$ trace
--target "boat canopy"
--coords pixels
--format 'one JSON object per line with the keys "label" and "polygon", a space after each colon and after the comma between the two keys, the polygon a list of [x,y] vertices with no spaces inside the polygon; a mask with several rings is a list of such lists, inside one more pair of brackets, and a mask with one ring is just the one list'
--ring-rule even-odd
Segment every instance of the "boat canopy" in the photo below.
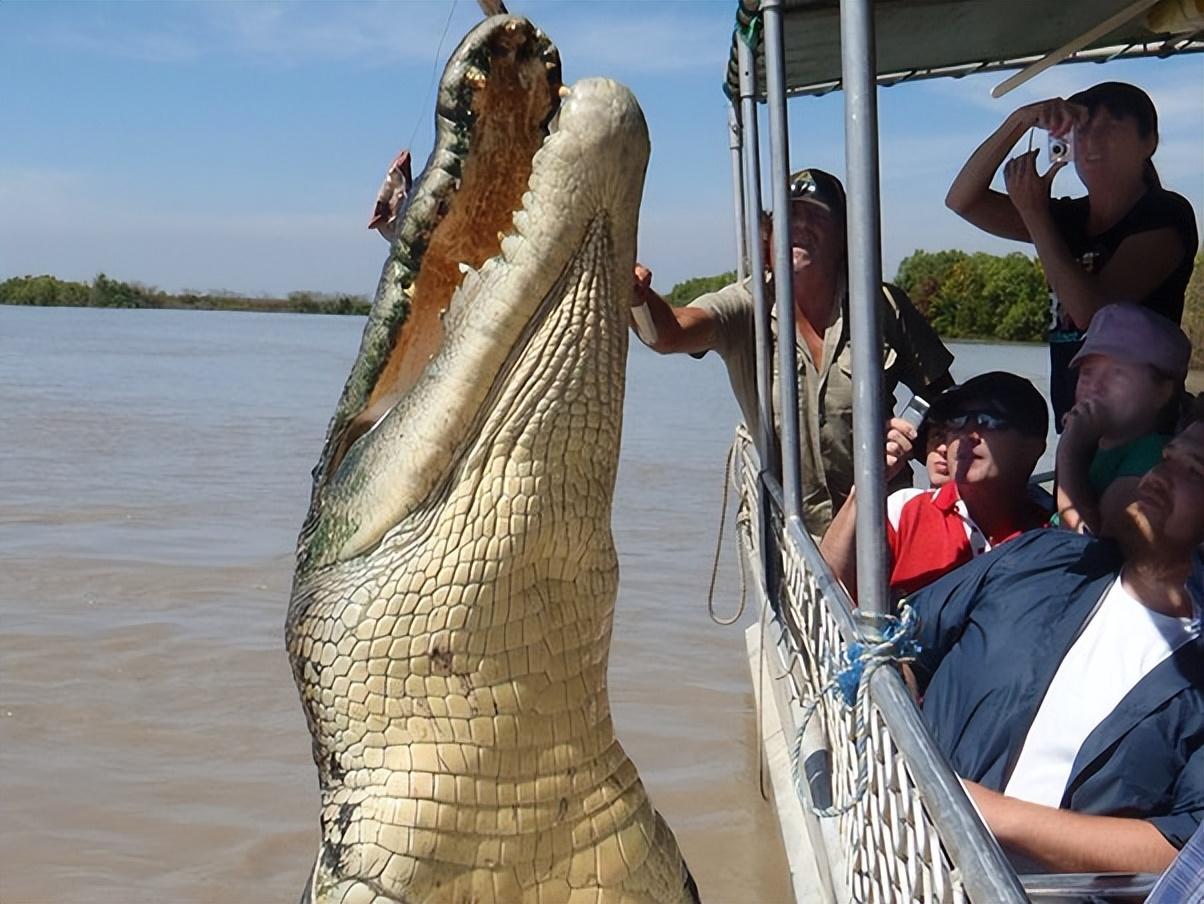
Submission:
{"label": "boat canopy", "polygon": [[[906,0],[874,0],[873,7],[877,40],[877,80],[883,85],[924,78],[959,76],[986,71],[1021,68],[1044,62],[1102,61],[1126,57],[1165,56],[1177,53],[1204,51],[1204,14],[1196,0]],[[840,0],[783,0],[786,92],[790,96],[823,94],[841,88]],[[734,98],[739,92],[738,41],[751,37],[756,48],[757,83],[763,101],[766,82],[763,49],[756,33],[760,0],[739,0],[736,30],[728,64],[725,89]]]}

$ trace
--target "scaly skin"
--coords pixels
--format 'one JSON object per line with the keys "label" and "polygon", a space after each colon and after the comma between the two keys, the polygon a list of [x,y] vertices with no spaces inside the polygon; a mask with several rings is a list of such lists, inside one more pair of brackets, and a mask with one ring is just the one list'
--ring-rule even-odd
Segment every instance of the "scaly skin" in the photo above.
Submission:
{"label": "scaly skin", "polygon": [[615,738],[605,687],[617,575],[610,519],[621,423],[629,302],[638,210],[649,146],[643,116],[629,91],[596,79],[575,85],[545,143],[545,127],[558,106],[559,62],[546,39],[521,18],[494,17],[475,29],[453,56],[441,86],[437,147],[406,203],[360,352],[328,433],[302,538],[285,634],[311,734],[321,789],[321,846],[304,902],[605,904],[697,901],[697,893],[669,828],[653,809],[631,761]]}

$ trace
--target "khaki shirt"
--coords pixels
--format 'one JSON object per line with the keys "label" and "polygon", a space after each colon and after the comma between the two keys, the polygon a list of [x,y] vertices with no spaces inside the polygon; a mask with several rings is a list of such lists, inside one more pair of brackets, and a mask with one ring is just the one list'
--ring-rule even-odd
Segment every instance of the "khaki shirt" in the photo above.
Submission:
{"label": "khaki shirt", "polygon": [[[797,342],[803,518],[809,533],[821,536],[853,486],[853,442],[852,429],[853,373],[846,296],[824,336],[823,362],[817,369],[804,342]],[[899,382],[916,393],[946,374],[954,357],[901,289],[884,283],[882,299],[883,350],[883,392],[888,405]],[[716,318],[717,350],[727,366],[730,382],[752,437],[761,442],[756,387],[756,346],[752,295],[746,280],[696,298],[690,305],[706,309]],[[890,491],[910,484],[910,469],[906,469],[889,487]],[[774,354],[774,412],[778,421],[777,360]]]}

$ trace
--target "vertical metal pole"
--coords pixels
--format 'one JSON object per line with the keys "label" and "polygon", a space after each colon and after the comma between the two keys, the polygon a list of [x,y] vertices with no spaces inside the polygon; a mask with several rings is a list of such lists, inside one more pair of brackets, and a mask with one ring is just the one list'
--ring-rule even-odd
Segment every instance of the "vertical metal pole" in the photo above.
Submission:
{"label": "vertical metal pole", "polygon": [[787,518],[801,518],[800,443],[797,367],[797,345],[792,278],[792,252],[790,243],[789,158],[786,112],[785,70],[781,0],[761,0],[763,25],[767,104],[769,117],[773,211],[773,262],[775,301],[777,313],[777,344],[781,419],[783,492]]}
{"label": "vertical metal pole", "polygon": [[850,312],[854,386],[853,415],[854,459],[857,493],[856,544],[859,615],[870,634],[881,628],[882,617],[890,613],[883,531],[885,516],[884,450],[885,416],[882,373],[881,280],[878,162],[876,52],[872,3],[868,0],[841,0],[842,77],[845,95],[846,165],[849,192],[848,229]]}
{"label": "vertical metal pole", "polygon": [[733,198],[736,229],[737,273],[737,281],[743,281],[748,275],[748,246],[745,230],[745,204],[741,154],[742,142],[740,113],[737,100],[729,109],[728,115],[729,135],[729,148],[731,153]]}
{"label": "vertical metal pole", "polygon": [[740,71],[741,120],[744,136],[742,151],[745,183],[744,200],[744,225],[751,278],[749,284],[754,303],[759,416],[761,436],[755,437],[761,445],[760,454],[763,469],[772,474],[778,473],[778,456],[772,404],[772,341],[768,307],[765,297],[763,250],[759,235],[760,229],[761,195],[758,127],[755,90],[754,53],[741,38],[738,42],[738,60]]}
{"label": "vertical metal pole", "polygon": [[743,225],[750,277],[749,285],[754,305],[754,329],[756,346],[759,434],[755,439],[758,444],[761,473],[758,488],[761,517],[758,525],[760,558],[767,598],[773,602],[774,611],[778,611],[779,560],[773,526],[774,513],[765,477],[780,474],[777,435],[774,423],[772,397],[772,333],[765,290],[763,248],[760,238],[761,197],[758,122],[756,101],[755,55],[742,36],[738,41],[740,115],[743,137],[741,150],[744,174],[743,209]]}

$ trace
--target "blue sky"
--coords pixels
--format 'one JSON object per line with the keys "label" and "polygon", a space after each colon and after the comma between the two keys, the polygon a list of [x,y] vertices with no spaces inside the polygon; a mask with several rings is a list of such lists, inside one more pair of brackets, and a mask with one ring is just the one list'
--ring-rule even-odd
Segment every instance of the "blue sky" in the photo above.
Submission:
{"label": "blue sky", "polygon": [[[432,141],[432,74],[480,15],[476,2],[415,2],[400,3],[0,3],[0,279],[33,272],[86,281],[99,272],[176,291],[224,289],[255,294],[310,290],[371,294],[387,247],[365,227],[383,171],[398,148],[409,144],[423,162]],[[654,141],[641,222],[640,254],[664,290],[680,279],[730,269],[734,256],[725,96],[720,92],[736,2],[543,2],[511,0],[510,8],[540,25],[560,47],[566,80],[606,75],[631,86],[644,107]],[[1024,247],[983,236],[945,210],[941,199],[968,153],[1016,106],[1109,79],[1129,80],[1149,90],[1160,110],[1162,145],[1155,159],[1166,183],[1204,211],[1204,54],[1175,59],[1057,67],[999,101],[988,96],[1002,74],[907,84],[880,91],[884,271],[892,276],[900,259],[918,247],[1003,251]],[[842,97],[791,101],[793,160],[843,173]],[[1061,173],[1054,193],[1075,195],[1081,190],[1071,171]]]}

